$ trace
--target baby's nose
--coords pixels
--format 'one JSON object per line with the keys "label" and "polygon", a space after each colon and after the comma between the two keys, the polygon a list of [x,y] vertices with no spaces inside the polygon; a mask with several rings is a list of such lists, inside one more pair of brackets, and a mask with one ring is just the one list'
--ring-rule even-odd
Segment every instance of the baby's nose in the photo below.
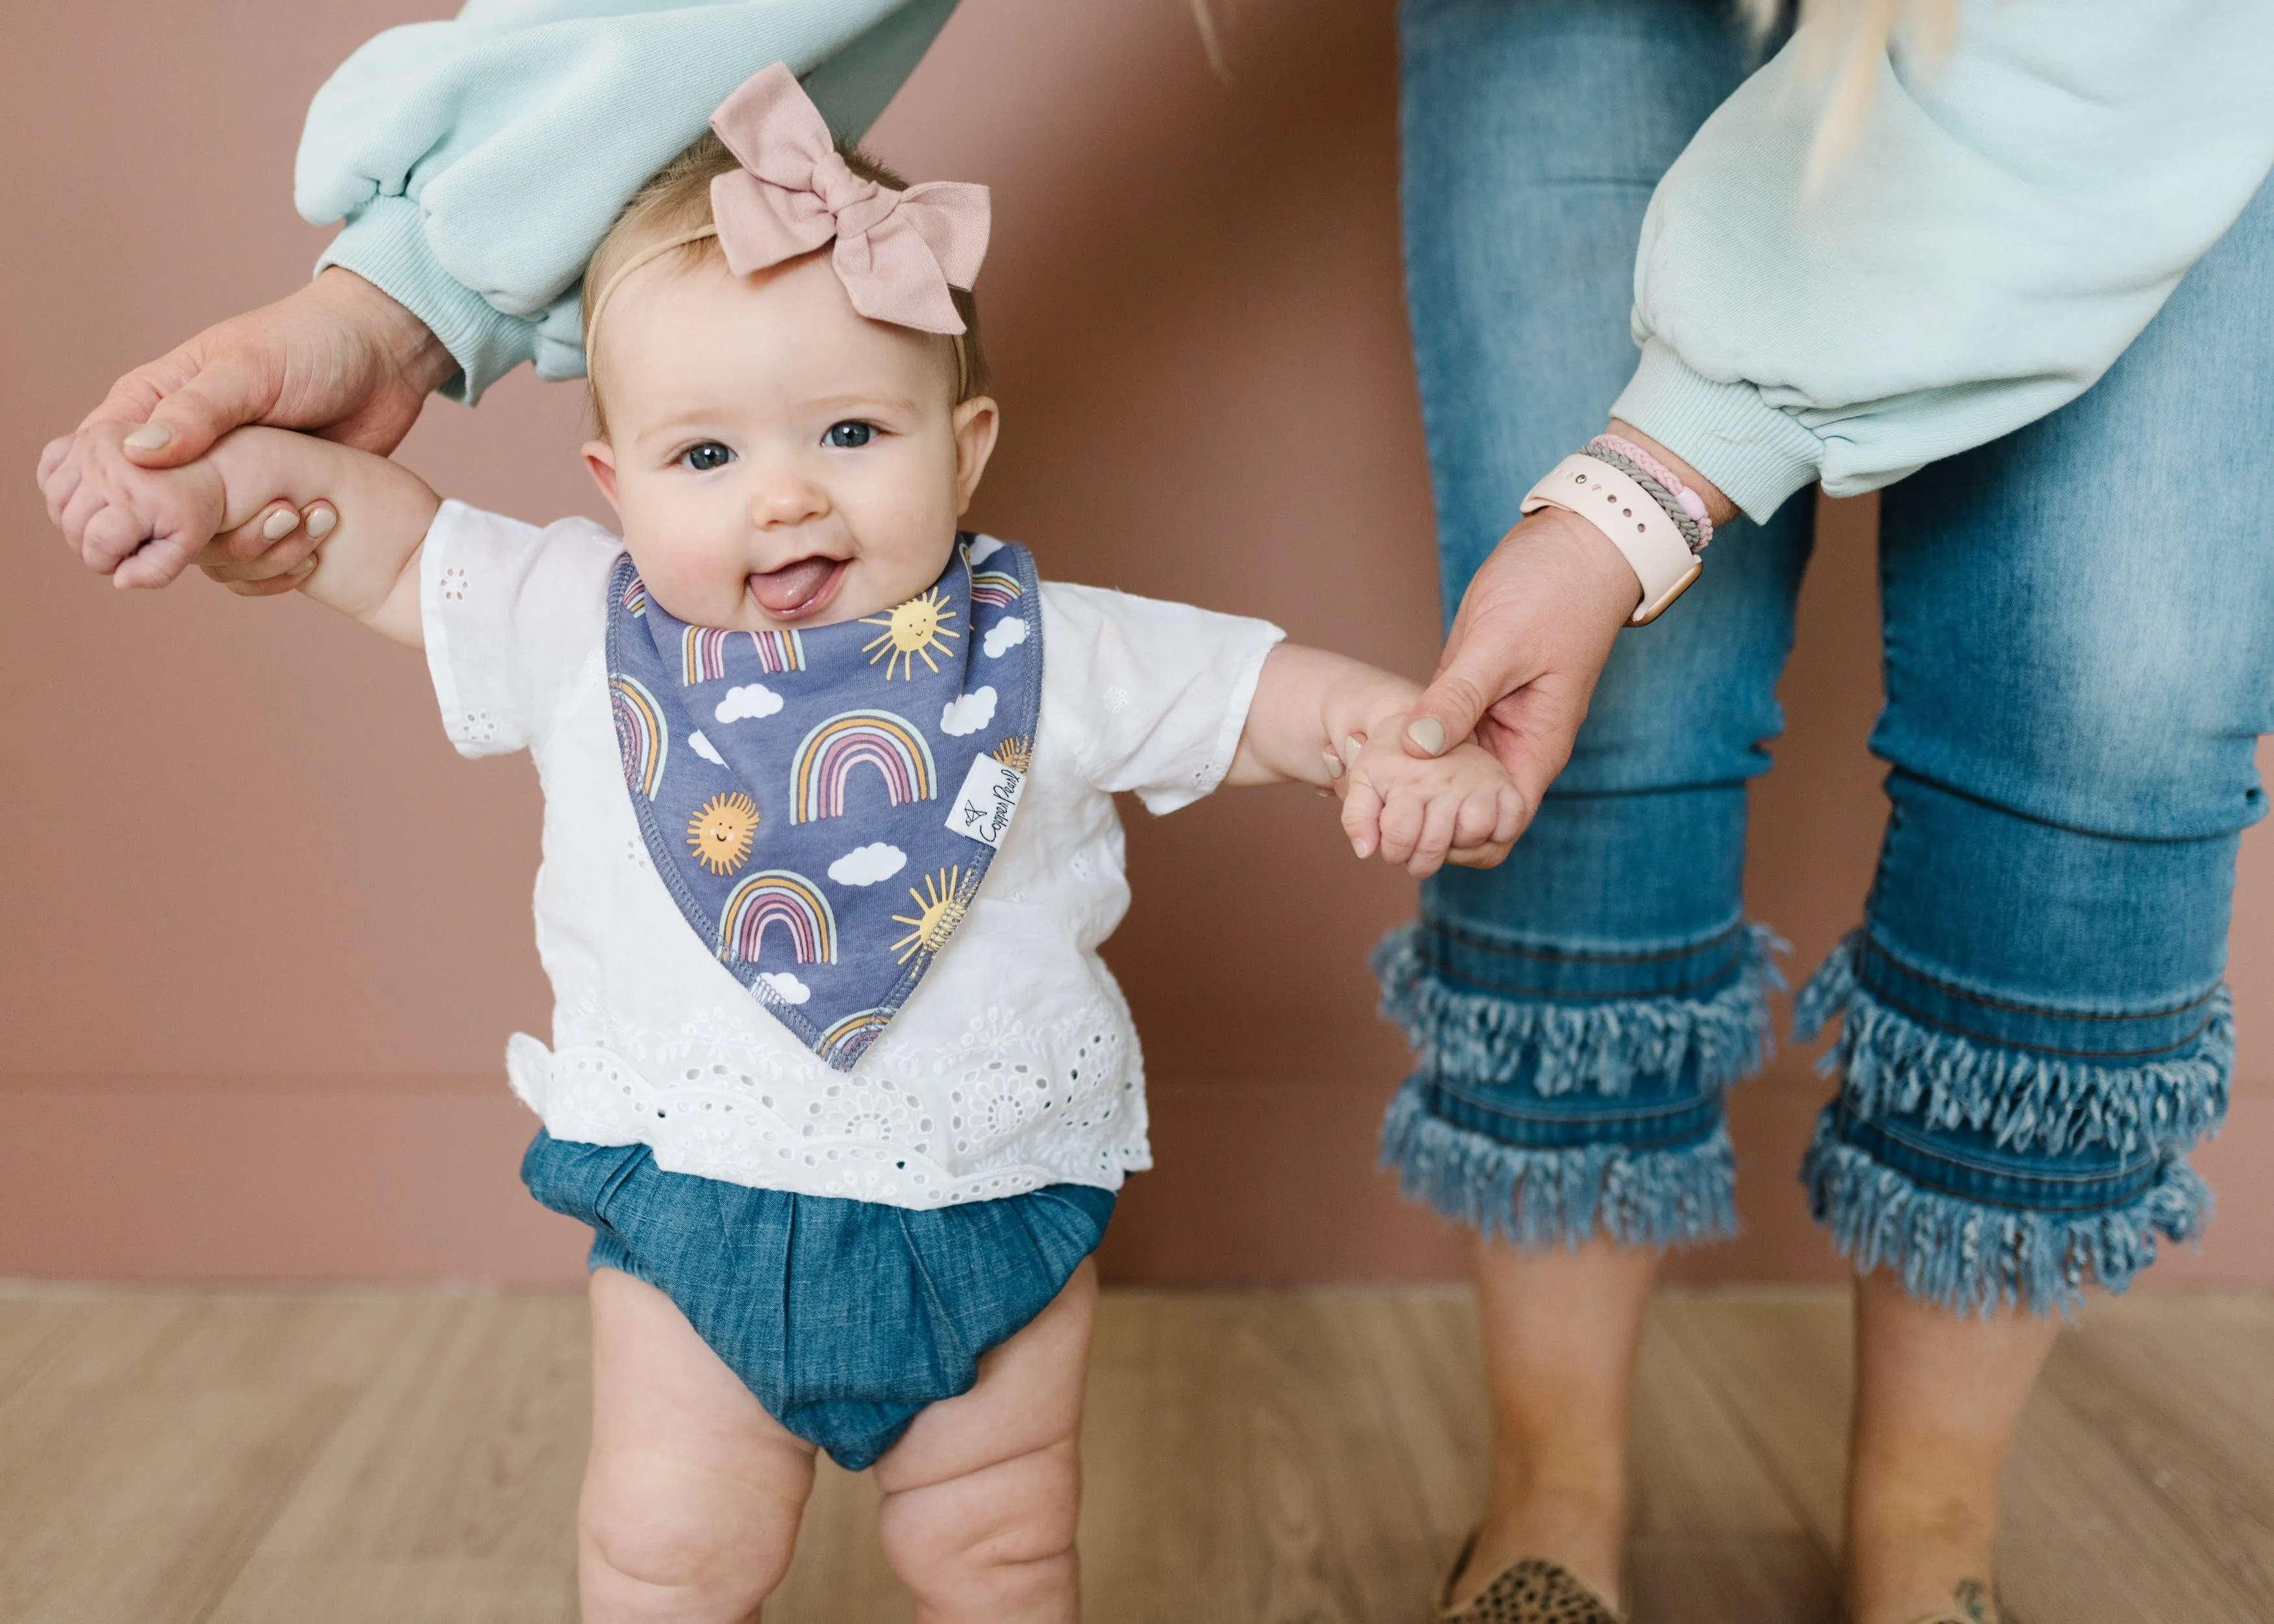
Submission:
{"label": "baby's nose", "polygon": [[825,514],[829,508],[827,492],[820,485],[792,469],[771,470],[758,483],[753,500],[753,519],[761,528],[800,523]]}

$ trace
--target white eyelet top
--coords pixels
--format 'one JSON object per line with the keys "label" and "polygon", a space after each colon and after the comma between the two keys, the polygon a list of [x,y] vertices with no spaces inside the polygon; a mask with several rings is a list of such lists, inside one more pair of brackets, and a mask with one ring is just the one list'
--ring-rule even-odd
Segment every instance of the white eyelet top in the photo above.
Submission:
{"label": "white eyelet top", "polygon": [[557,1139],[651,1146],[659,1167],[754,1186],[922,1207],[1011,1195],[1058,1182],[1118,1189],[1126,1173],[1149,1166],[1141,1060],[1126,1002],[1096,951],[1127,910],[1123,838],[1111,794],[1130,790],[1157,815],[1190,803],[1214,789],[1231,765],[1265,656],[1284,634],[1268,623],[1098,589],[1043,583],[1044,687],[1032,770],[1010,829],[964,924],[889,1027],[849,1074],[830,1069],[764,1010],[686,923],[649,859],[625,787],[606,690],[605,595],[621,542],[589,520],[566,520],[541,529],[449,501],[438,513],[421,556],[423,621],[430,667],[450,741],[469,757],[530,750],[545,791],[543,853],[533,903],[538,950],[556,996],[552,1047],[516,1033],[506,1049],[510,1085]]}

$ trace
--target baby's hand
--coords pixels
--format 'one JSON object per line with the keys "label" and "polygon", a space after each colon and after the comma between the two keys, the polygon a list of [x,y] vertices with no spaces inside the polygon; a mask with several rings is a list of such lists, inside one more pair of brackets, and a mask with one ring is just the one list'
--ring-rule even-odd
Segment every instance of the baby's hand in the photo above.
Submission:
{"label": "baby's hand", "polygon": [[228,498],[218,470],[203,460],[177,470],[154,470],[139,468],[127,458],[122,445],[130,425],[107,422],[89,425],[75,433],[60,456],[43,462],[41,482],[50,517],[87,565],[122,587],[163,586],[175,579],[220,528]]}
{"label": "baby's hand", "polygon": [[231,492],[221,465],[229,440],[205,457],[174,470],[147,470],[127,460],[122,442],[133,425],[98,421],[50,448],[41,465],[41,482],[49,516],[87,566],[122,588],[167,586],[205,551],[218,533],[246,530],[272,543],[300,526],[300,514],[287,502]]}
{"label": "baby's hand", "polygon": [[1342,824],[1359,858],[1379,855],[1418,877],[1427,877],[1449,861],[1470,866],[1492,866],[1504,858],[1523,824],[1524,803],[1503,766],[1472,741],[1465,741],[1430,759],[1406,756],[1398,741],[1407,718],[1401,714],[1374,727],[1367,739],[1346,739],[1339,754],[1345,770],[1336,786],[1343,799]]}

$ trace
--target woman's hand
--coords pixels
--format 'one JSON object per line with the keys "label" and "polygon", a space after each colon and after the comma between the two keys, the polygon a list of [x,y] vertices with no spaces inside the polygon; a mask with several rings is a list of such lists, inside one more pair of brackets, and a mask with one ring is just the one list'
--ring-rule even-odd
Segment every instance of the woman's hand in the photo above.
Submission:
{"label": "woman's hand", "polygon": [[[134,427],[123,442],[126,456],[143,469],[170,469],[200,457],[219,437],[240,425],[260,424],[300,429],[384,455],[394,449],[415,422],[427,395],[456,370],[456,363],[429,329],[401,304],[358,275],[334,267],[282,300],[211,327],[170,353],[122,377],[81,426],[114,423]],[[196,559],[207,574],[241,594],[256,596],[291,590],[313,544],[300,530],[273,536],[274,515],[214,538]],[[53,515],[69,503],[82,475],[73,455],[77,436],[65,436],[45,447],[38,474]]]}
{"label": "woman's hand", "polygon": [[[1623,554],[1591,523],[1562,509],[1548,507],[1525,518],[1507,534],[1472,579],[1457,612],[1438,669],[1403,735],[1406,754],[1431,758],[1471,734],[1502,763],[1523,801],[1523,821],[1527,826],[1547,790],[1566,763],[1597,680],[1619,631],[1640,601],[1640,582]],[[1717,525],[1736,516],[1735,507],[1684,462],[1630,426],[1614,422],[1613,431],[1652,451],[1703,497]]]}

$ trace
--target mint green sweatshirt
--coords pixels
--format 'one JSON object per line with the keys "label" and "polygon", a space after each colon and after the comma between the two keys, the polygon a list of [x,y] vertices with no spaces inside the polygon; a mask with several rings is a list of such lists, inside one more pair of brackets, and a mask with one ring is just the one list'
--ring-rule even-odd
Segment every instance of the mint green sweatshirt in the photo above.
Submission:
{"label": "mint green sweatshirt", "polygon": [[1750,79],[1705,124],[1656,190],[1644,222],[1632,320],[1641,363],[1614,412],[1675,449],[1756,519],[1814,481],[1836,496],[1865,492],[2032,422],[2088,389],[2156,314],[2187,268],[2228,229],[2274,167],[2274,0],[1962,0],[1955,53],[1931,66],[1899,48],[1880,71],[1871,117],[1853,154],[1812,199],[1802,181],[1820,105],[1798,71],[1798,41]]}
{"label": "mint green sweatshirt", "polygon": [[955,0],[468,0],[456,19],[390,28],[358,49],[315,95],[296,163],[295,206],[312,223],[348,222],[319,261],[361,274],[425,320],[463,369],[443,393],[471,403],[498,377],[527,361],[548,380],[583,375],[579,289],[585,263],[630,195],[705,129],[711,111],[749,76],[779,60],[797,73],[840,139],[859,138],[899,89],[953,10]]}
{"label": "mint green sweatshirt", "polygon": [[[2188,267],[2228,228],[2274,166],[2274,0],[1962,0],[1958,45],[1949,59],[1929,64],[1897,46],[1882,69],[1871,117],[1853,154],[1813,198],[1802,179],[1820,106],[1789,47],[1752,76],[1705,125],[1656,191],[1639,244],[1633,320],[1640,365],[1612,410],[1675,449],[1757,518],[1818,478],[1836,495],[1871,490],[2030,422],[2089,388],[2153,316]],[[470,0],[456,19],[390,29],[358,51],[316,95],[299,154],[295,199],[311,222],[348,222],[322,261],[361,273],[428,322],[464,369],[448,391],[466,401],[524,359],[550,379],[580,374],[577,291],[584,263],[630,192],[704,129],[709,112],[737,83],[777,59],[796,70],[840,137],[859,135],[913,69],[954,5],[951,0]]]}

